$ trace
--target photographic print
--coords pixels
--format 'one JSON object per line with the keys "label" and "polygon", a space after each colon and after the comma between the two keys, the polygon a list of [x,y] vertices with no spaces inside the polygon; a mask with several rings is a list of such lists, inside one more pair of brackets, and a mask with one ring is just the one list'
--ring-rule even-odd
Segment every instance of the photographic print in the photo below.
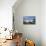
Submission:
{"label": "photographic print", "polygon": [[23,19],[23,24],[35,24],[36,22],[36,17],[34,16],[24,16]]}

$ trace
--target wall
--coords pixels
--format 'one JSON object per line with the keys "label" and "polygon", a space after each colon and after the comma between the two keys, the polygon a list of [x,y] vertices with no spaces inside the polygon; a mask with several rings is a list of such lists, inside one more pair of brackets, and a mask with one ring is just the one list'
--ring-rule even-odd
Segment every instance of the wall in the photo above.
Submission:
{"label": "wall", "polygon": [[41,3],[42,4],[41,7],[41,34],[42,42],[42,46],[46,46],[46,0],[42,0]]}
{"label": "wall", "polygon": [[6,27],[10,29],[12,29],[12,8],[13,4],[17,1],[15,0],[0,0],[0,27]]}
{"label": "wall", "polygon": [[[19,3],[19,4],[16,8],[16,5],[12,6],[15,7],[13,9],[14,17],[15,23],[14,21],[15,27],[18,31],[18,32],[22,32],[24,36],[24,38],[26,38],[34,40],[36,44],[36,46],[41,46],[41,18],[40,20],[41,16],[41,0],[23,0],[23,2]],[[34,25],[24,25],[23,22],[23,16],[36,16],[36,24]],[[18,3],[17,2],[17,4],[18,4]]]}

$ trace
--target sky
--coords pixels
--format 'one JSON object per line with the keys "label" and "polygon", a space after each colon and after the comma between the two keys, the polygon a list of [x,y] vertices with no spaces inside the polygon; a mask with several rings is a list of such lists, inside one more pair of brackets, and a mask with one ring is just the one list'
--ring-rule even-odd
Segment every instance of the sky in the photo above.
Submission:
{"label": "sky", "polygon": [[26,20],[30,20],[35,19],[35,16],[24,16],[23,19]]}

